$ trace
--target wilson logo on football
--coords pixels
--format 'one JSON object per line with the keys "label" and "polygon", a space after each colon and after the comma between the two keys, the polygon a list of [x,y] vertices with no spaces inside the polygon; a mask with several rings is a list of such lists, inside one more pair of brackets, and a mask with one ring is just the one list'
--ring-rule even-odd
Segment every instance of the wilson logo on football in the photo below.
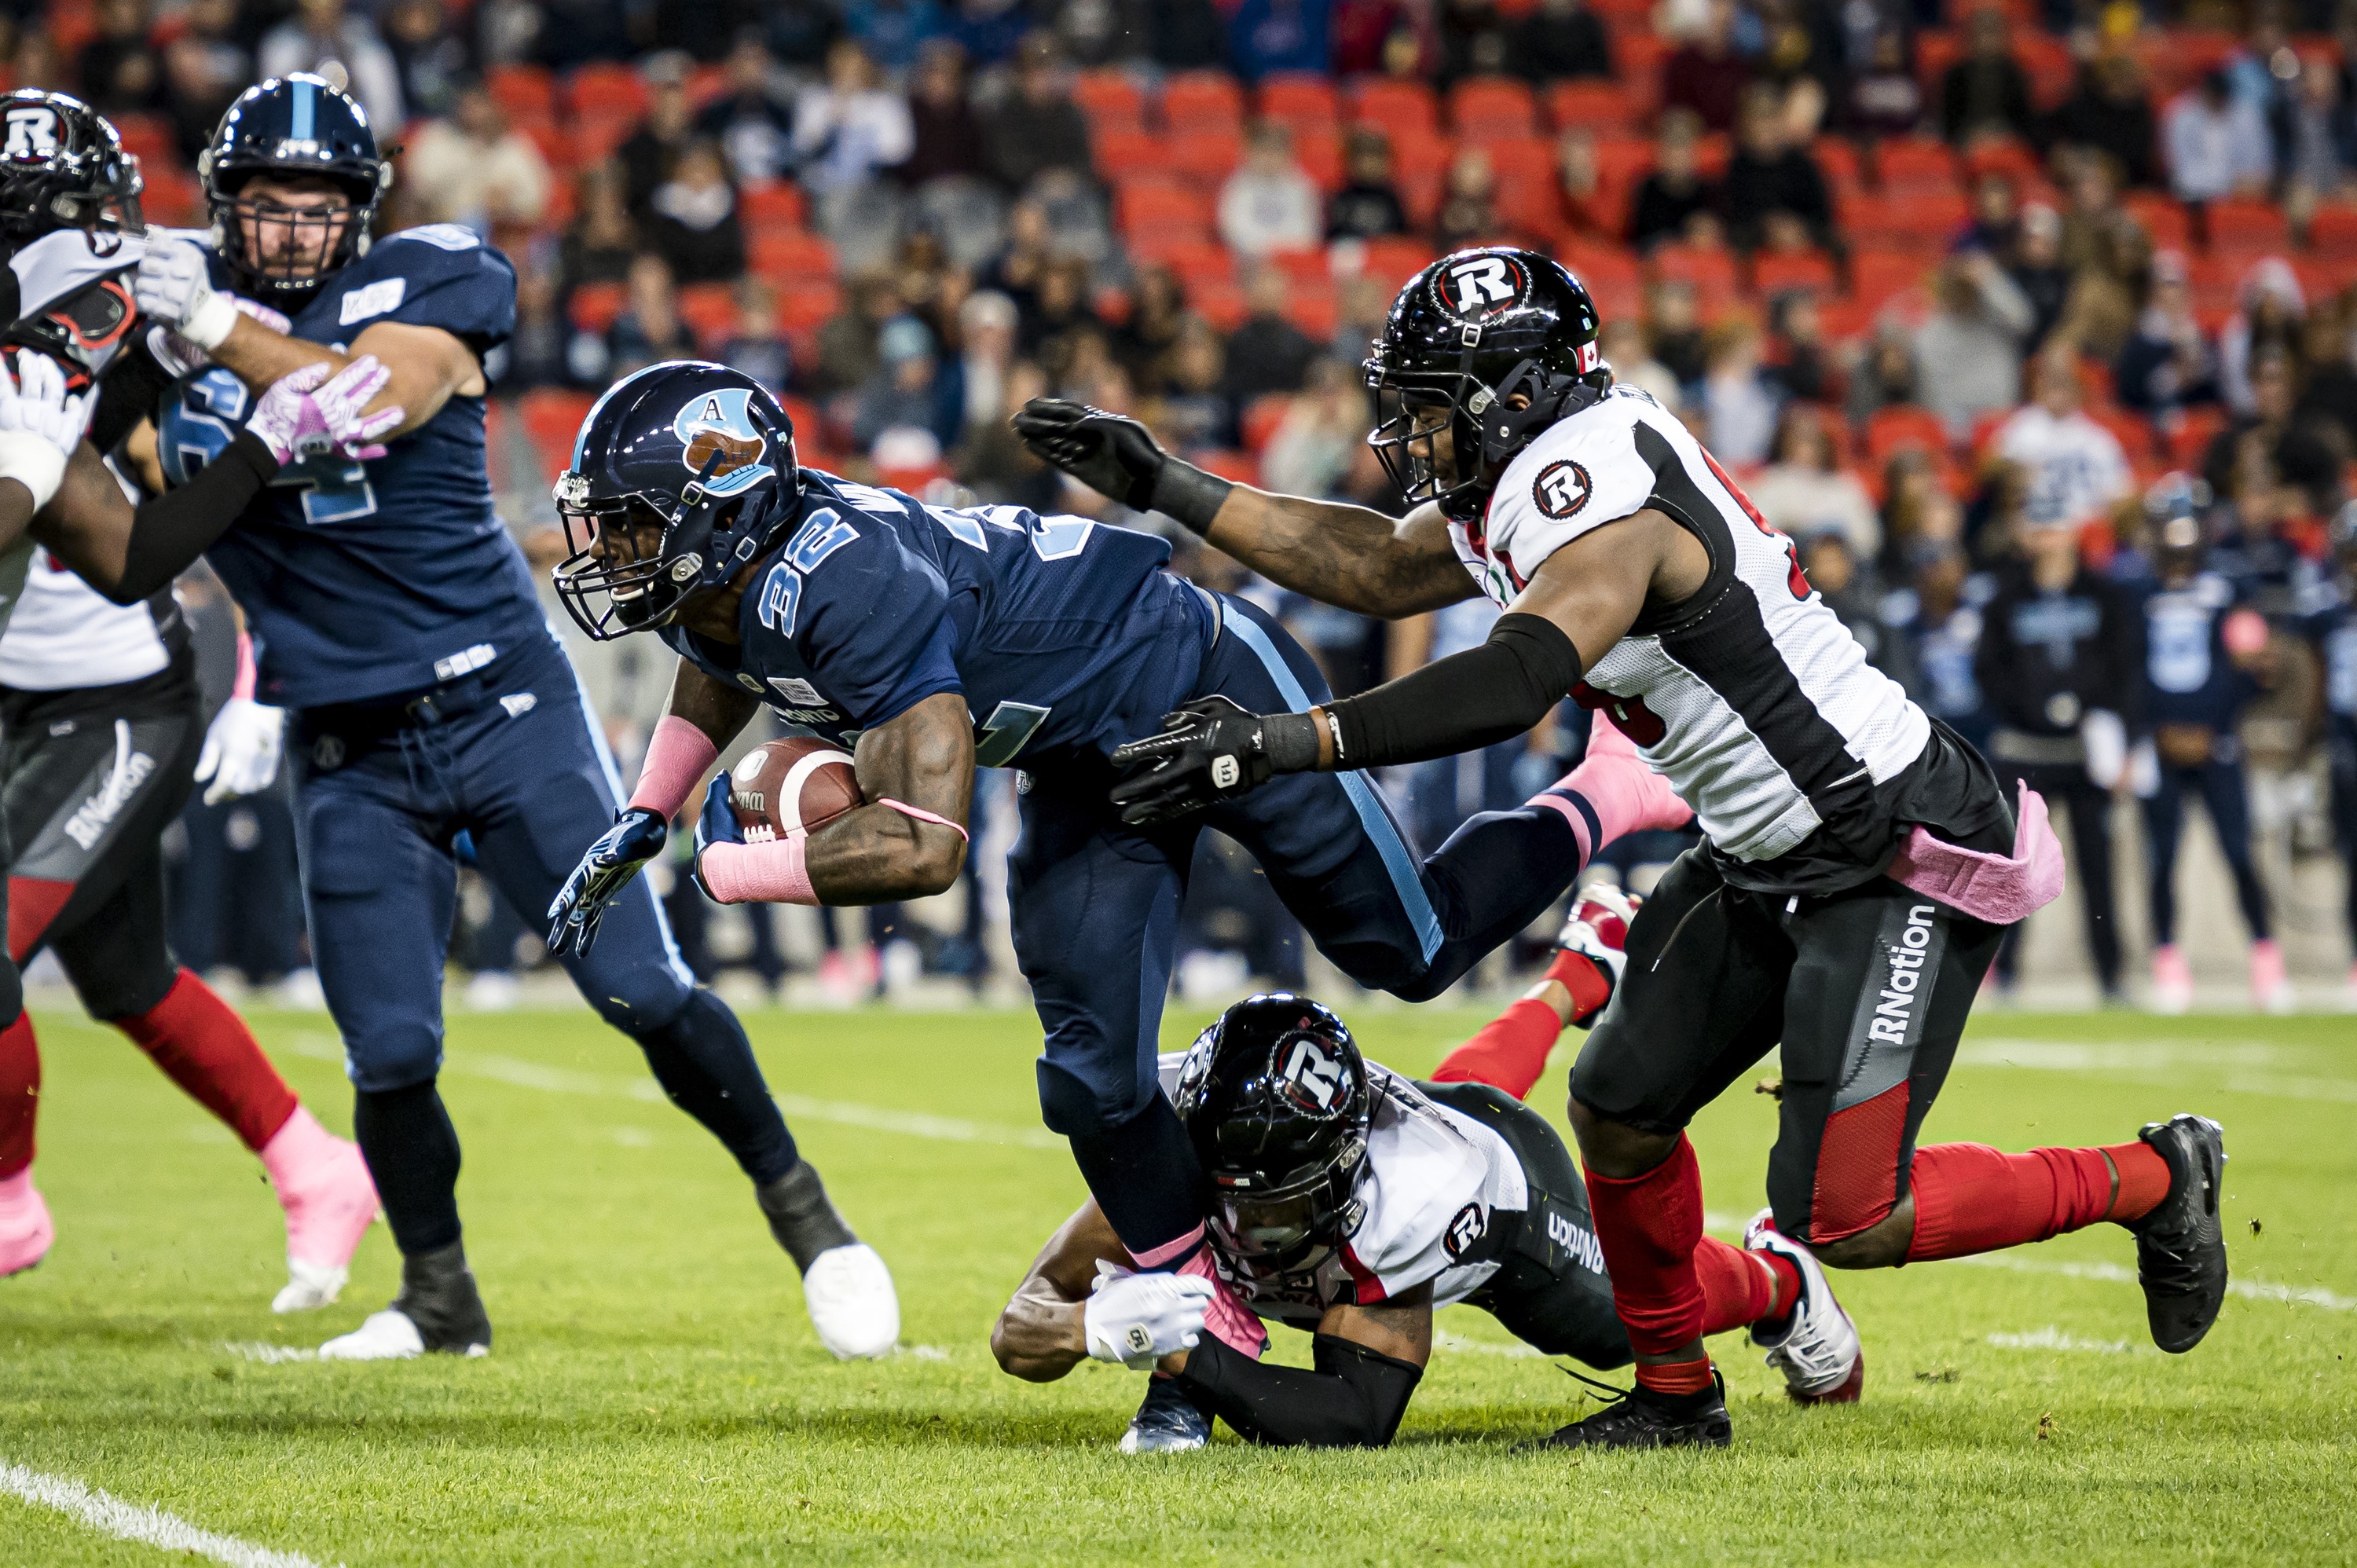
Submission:
{"label": "wilson logo on football", "polygon": [[673,434],[683,443],[683,463],[692,473],[704,474],[707,464],[713,465],[705,489],[713,496],[737,495],[770,477],[774,470],[764,460],[769,450],[766,435],[753,422],[748,412],[749,390],[733,387],[702,394],[682,408],[673,422]]}
{"label": "wilson logo on football", "polygon": [[1480,320],[1517,306],[1528,295],[1532,281],[1523,264],[1507,256],[1478,256],[1446,268],[1435,277],[1432,285],[1436,302],[1447,313],[1468,321]]}
{"label": "wilson logo on football", "polygon": [[1533,502],[1543,514],[1552,520],[1564,521],[1574,517],[1587,504],[1593,489],[1590,476],[1581,464],[1566,458],[1548,464],[1538,475],[1533,485]]}
{"label": "wilson logo on football", "polygon": [[1283,1093],[1303,1112],[1318,1115],[1331,1115],[1345,1099],[1347,1069],[1313,1038],[1301,1035],[1279,1046],[1277,1074]]}

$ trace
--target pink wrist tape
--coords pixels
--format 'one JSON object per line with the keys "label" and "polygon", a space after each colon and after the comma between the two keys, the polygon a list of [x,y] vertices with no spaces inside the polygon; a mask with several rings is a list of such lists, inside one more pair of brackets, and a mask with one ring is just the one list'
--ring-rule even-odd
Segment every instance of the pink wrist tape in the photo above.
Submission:
{"label": "pink wrist tape", "polygon": [[796,836],[759,844],[712,843],[704,850],[697,863],[703,880],[716,900],[721,903],[775,902],[816,906],[822,902],[813,888],[806,864],[806,839]]}
{"label": "pink wrist tape", "polygon": [[253,699],[256,683],[256,667],[251,637],[245,630],[239,630],[235,646],[235,671],[231,694],[233,698]]}
{"label": "pink wrist tape", "polygon": [[655,810],[668,822],[676,818],[707,768],[716,759],[719,752],[708,736],[694,724],[673,714],[661,718],[651,736],[637,785],[629,803],[631,808]]}
{"label": "pink wrist tape", "polygon": [[913,819],[946,826],[958,832],[963,840],[970,843],[972,840],[966,828],[947,818],[889,798],[881,798],[876,803],[895,811]]}

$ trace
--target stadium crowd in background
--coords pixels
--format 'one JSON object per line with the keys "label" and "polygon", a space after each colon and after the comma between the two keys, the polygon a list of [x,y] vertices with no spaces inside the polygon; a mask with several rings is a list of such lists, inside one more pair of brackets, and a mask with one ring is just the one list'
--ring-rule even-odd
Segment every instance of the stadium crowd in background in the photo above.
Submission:
{"label": "stadium crowd in background", "polygon": [[[1395,510],[1356,367],[1401,281],[1445,248],[1502,240],[1552,250],[1595,292],[1616,372],[1675,412],[1737,477],[1881,669],[2068,817],[2097,983],[2117,995],[2126,961],[2111,889],[2115,799],[2142,800],[2159,931],[2184,792],[2201,794],[2235,866],[2262,1004],[2288,1000],[2246,837],[2357,859],[2357,512],[2343,513],[2357,413],[2357,5],[1873,0],[735,0],[649,6],[619,0],[17,1],[0,19],[16,81],[79,88],[144,159],[152,221],[189,222],[201,210],[188,163],[232,95],[259,74],[339,70],[403,156],[390,224],[465,224],[516,259],[520,322],[497,373],[492,462],[510,522],[546,563],[547,486],[595,394],[646,363],[697,353],[744,370],[785,397],[810,463],[923,493],[1137,520],[1044,469],[1009,436],[1006,414],[1044,392],[1137,414],[1175,451],[1220,474]],[[1391,628],[1289,599],[1182,535],[1179,570],[1261,600],[1289,623],[1345,694],[1487,635],[1479,602]],[[1587,721],[1572,708],[1529,738],[1399,780],[1425,841],[1559,772]],[[266,979],[302,969],[299,908],[269,896],[198,910],[211,874],[182,877],[181,945]],[[1200,872],[1193,941],[1297,979],[1301,947],[1265,889],[1211,847]],[[268,865],[238,886],[292,886],[283,804],[189,809],[189,865]],[[590,671],[627,775],[664,680],[608,650]],[[493,997],[528,922],[477,901],[475,962]],[[901,961],[979,978],[988,948],[976,897],[962,931]],[[878,983],[875,950],[828,927],[829,978],[853,991]],[[2183,1004],[2185,962],[2165,938],[2152,957],[2156,1001]],[[693,960],[713,963],[685,878],[671,900]],[[746,961],[773,983],[786,965],[761,910]]]}

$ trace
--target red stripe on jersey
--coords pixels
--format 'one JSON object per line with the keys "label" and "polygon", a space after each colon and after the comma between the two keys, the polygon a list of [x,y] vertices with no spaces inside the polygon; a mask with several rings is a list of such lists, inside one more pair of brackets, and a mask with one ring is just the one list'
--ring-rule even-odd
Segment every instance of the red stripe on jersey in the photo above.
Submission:
{"label": "red stripe on jersey", "polygon": [[20,964],[39,943],[53,920],[70,898],[76,886],[73,882],[11,876],[8,880],[7,939],[10,959]]}
{"label": "red stripe on jersey", "polygon": [[1824,1123],[1816,1162],[1807,1241],[1821,1247],[1869,1230],[1889,1215],[1896,1204],[1900,1155],[1909,1107],[1909,1083],[1905,1079],[1865,1101],[1833,1113]]}
{"label": "red stripe on jersey", "polygon": [[1345,1241],[1339,1250],[1340,1260],[1355,1283],[1355,1304],[1362,1306],[1379,1304],[1387,1298],[1387,1292],[1377,1276],[1358,1259],[1349,1243]]}

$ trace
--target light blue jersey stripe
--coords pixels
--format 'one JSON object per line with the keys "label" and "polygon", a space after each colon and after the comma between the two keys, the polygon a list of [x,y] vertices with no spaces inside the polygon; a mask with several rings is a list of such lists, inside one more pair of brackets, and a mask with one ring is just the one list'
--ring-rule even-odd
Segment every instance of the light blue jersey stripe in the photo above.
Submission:
{"label": "light blue jersey stripe", "polygon": [[[1416,932],[1425,961],[1430,961],[1443,940],[1440,924],[1423,887],[1415,860],[1371,783],[1361,772],[1351,771],[1337,775],[1369,838],[1375,843],[1408,918]],[[1265,631],[1246,615],[1239,612],[1225,614],[1223,629],[1236,634],[1261,660],[1291,711],[1303,712],[1313,704]]]}

